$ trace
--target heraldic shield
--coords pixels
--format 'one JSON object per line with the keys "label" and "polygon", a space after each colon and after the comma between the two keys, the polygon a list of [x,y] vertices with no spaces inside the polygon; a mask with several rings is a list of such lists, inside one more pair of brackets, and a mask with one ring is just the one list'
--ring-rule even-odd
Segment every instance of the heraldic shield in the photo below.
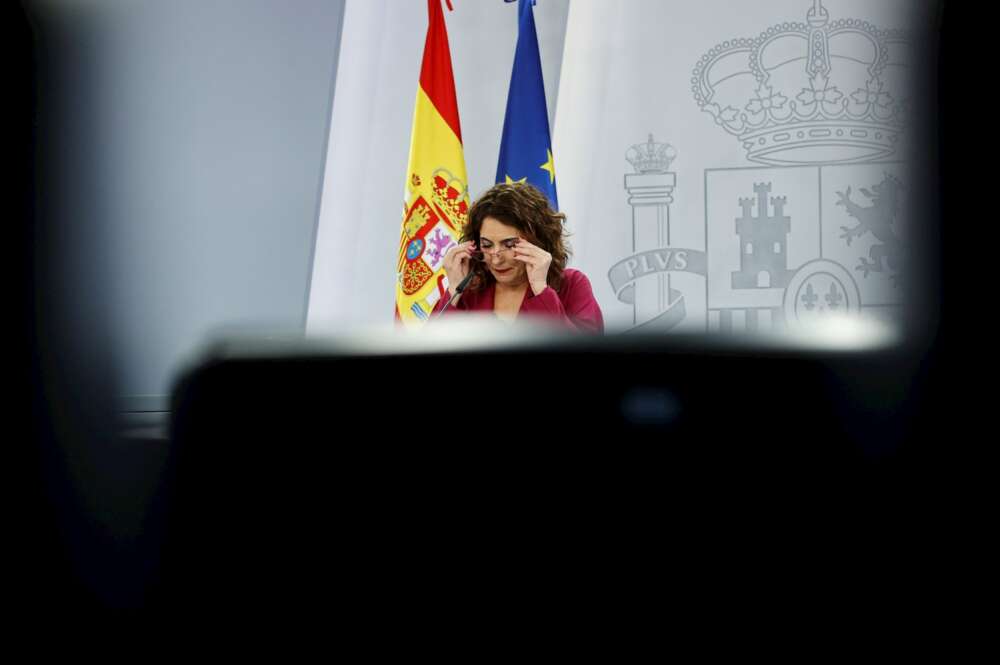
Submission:
{"label": "heraldic shield", "polygon": [[897,320],[903,301],[906,247],[905,165],[901,163],[875,163],[838,166],[728,169],[706,171],[706,226],[708,253],[707,303],[709,331],[763,330],[819,321],[827,313],[859,313],[890,321]]}

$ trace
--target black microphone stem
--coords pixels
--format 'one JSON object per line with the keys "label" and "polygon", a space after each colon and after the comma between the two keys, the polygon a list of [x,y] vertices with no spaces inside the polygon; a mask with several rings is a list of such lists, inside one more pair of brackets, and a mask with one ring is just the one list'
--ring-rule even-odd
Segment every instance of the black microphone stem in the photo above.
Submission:
{"label": "black microphone stem", "polygon": [[469,274],[459,283],[455,290],[455,294],[450,298],[440,312],[436,316],[435,318],[440,318],[448,309],[457,298],[462,294],[474,275],[474,272],[470,270]]}

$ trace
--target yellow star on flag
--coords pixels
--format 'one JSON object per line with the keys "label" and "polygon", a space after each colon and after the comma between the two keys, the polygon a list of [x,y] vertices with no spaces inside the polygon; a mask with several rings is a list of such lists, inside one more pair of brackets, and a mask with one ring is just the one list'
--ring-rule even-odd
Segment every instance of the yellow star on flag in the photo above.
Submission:
{"label": "yellow star on flag", "polygon": [[546,149],[548,159],[546,163],[540,165],[540,168],[549,172],[550,178],[550,183],[554,182],[555,173],[554,172],[554,163],[553,156],[550,150]]}
{"label": "yellow star on flag", "polygon": [[514,181],[509,175],[505,174],[505,184],[511,184],[515,182],[521,183],[525,183],[528,177],[524,177],[518,180]]}

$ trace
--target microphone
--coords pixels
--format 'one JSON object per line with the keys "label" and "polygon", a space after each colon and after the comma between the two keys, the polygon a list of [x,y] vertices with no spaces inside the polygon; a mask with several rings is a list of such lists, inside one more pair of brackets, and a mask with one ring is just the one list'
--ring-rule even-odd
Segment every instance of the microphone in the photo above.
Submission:
{"label": "microphone", "polygon": [[462,293],[471,281],[475,273],[470,269],[468,274],[463,279],[456,287],[455,293],[447,302],[440,312],[436,316],[436,318],[440,318],[452,304]]}

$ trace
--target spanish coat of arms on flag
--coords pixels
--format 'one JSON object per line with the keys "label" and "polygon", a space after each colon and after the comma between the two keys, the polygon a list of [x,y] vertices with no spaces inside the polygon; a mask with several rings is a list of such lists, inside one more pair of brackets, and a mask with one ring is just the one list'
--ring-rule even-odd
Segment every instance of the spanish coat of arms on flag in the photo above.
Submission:
{"label": "spanish coat of arms on flag", "polygon": [[467,219],[469,198],[458,110],[446,28],[440,0],[428,0],[429,22],[414,112],[405,192],[405,208],[398,253],[395,317],[405,325],[418,325],[427,319],[437,302],[448,290],[442,261],[448,249],[457,243]]}

